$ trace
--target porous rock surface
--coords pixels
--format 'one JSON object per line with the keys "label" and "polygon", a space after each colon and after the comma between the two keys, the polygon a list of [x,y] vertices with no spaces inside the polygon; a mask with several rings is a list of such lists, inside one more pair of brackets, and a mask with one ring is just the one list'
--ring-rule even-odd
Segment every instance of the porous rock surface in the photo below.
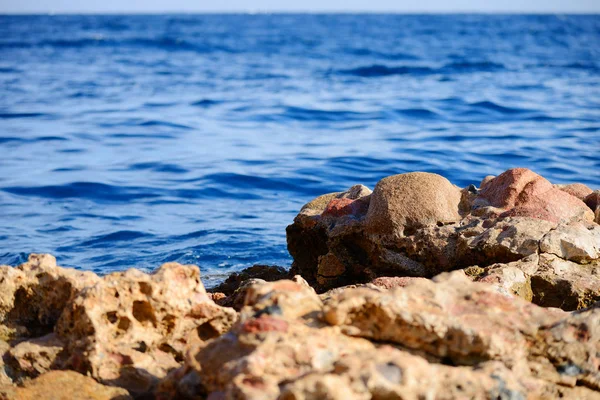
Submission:
{"label": "porous rock surface", "polygon": [[[291,274],[301,274],[320,293],[336,287],[366,283],[380,277],[432,277],[442,272],[464,268],[473,279],[495,284],[500,292],[515,294],[542,305],[554,305],[569,310],[587,307],[600,298],[595,276],[600,260],[600,225],[594,221],[597,208],[597,193],[583,184],[555,185],[528,169],[515,168],[496,176],[485,177],[478,188],[473,185],[463,189],[457,188],[441,176],[427,173],[409,173],[384,178],[376,186],[372,194],[365,194],[352,200],[369,206],[333,213],[327,212],[328,203],[345,194],[336,193],[322,196],[307,204],[287,229],[288,248],[294,259]],[[546,293],[549,286],[560,289],[566,296],[559,304]],[[548,261],[550,256],[557,257],[555,261]],[[587,281],[582,276],[592,277]]]}
{"label": "porous rock surface", "polygon": [[600,308],[571,314],[557,309],[545,309],[519,298],[500,294],[490,285],[472,282],[462,271],[437,276],[434,280],[416,279],[389,290],[365,287],[342,289],[323,302],[307,285],[290,281],[251,284],[239,321],[227,334],[203,343],[188,352],[186,365],[162,383],[157,394],[160,399],[413,399],[427,398],[436,399],[542,399],[565,398],[598,399],[600,332]]}
{"label": "porous rock surface", "polygon": [[[139,397],[153,392],[155,385],[170,372],[181,366],[188,345],[219,336],[230,328],[238,317],[235,310],[216,305],[207,293],[200,279],[200,272],[197,266],[166,263],[151,275],[132,269],[99,277],[94,274],[56,266],[54,256],[33,254],[28,262],[15,268],[6,266],[0,267],[0,313],[4,335],[0,340],[0,386],[10,386],[14,389],[7,398],[28,398],[28,393],[38,393],[28,387],[29,382],[51,382],[43,379],[51,370],[64,369],[74,370],[88,376],[105,385],[122,387],[121,392]],[[65,384],[86,384],[69,378]],[[23,391],[14,385],[25,385]]]}

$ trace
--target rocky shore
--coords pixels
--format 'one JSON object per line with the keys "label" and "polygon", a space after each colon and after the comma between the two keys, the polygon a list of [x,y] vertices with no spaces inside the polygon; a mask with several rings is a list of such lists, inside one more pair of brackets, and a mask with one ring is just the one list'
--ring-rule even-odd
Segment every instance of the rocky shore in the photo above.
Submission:
{"label": "rocky shore", "polygon": [[417,172],[385,177],[372,190],[359,184],[343,192],[322,195],[305,205],[287,230],[288,248],[294,259],[290,272],[275,266],[256,266],[231,276],[225,283],[207,292],[197,266],[167,263],[150,275],[134,269],[104,276],[57,266],[53,255],[32,254],[20,267],[0,266],[0,399],[278,399],[282,400],[335,399],[600,399],[600,193],[581,184],[555,185],[528,169],[513,169],[462,189],[437,174]]}

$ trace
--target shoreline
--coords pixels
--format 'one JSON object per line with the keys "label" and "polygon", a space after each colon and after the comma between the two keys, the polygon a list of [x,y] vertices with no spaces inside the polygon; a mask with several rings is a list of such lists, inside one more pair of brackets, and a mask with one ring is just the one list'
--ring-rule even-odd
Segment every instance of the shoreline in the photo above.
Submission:
{"label": "shoreline", "polygon": [[439,175],[417,172],[386,177],[371,190],[359,184],[344,192],[321,195],[304,206],[287,230],[288,247],[294,261],[289,271],[277,266],[257,265],[231,275],[225,282],[207,292],[197,266],[168,263],[149,274],[133,269],[103,275],[57,266],[54,256],[33,254],[19,267],[0,266],[0,399],[41,397],[60,381],[66,392],[52,394],[56,399],[89,390],[93,398],[222,399],[233,398],[264,399],[473,398],[600,398],[600,302],[600,193],[580,184],[556,185],[527,169],[511,169],[495,177],[486,177],[479,187],[458,188]]}

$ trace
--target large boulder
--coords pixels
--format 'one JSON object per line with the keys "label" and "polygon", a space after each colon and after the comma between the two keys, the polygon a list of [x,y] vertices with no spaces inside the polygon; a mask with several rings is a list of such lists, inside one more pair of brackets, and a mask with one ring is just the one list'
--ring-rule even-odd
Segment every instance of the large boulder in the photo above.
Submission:
{"label": "large boulder", "polygon": [[446,178],[436,174],[421,172],[413,172],[388,177],[381,180],[376,185],[372,195],[365,223],[367,231],[374,235],[389,235],[393,237],[405,236],[405,231],[409,231],[426,226],[439,225],[460,221],[459,207],[461,196],[460,189],[451,184]]}

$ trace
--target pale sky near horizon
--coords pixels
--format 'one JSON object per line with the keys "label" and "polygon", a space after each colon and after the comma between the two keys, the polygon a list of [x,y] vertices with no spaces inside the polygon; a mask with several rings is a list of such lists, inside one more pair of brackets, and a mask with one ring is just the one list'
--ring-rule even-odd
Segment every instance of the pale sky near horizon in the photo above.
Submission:
{"label": "pale sky near horizon", "polygon": [[553,13],[600,13],[600,0],[428,0],[320,0],[251,0],[107,0],[97,1],[75,0],[0,0],[0,13],[128,13],[189,12],[339,12],[405,12],[409,13],[420,12],[530,12]]}

